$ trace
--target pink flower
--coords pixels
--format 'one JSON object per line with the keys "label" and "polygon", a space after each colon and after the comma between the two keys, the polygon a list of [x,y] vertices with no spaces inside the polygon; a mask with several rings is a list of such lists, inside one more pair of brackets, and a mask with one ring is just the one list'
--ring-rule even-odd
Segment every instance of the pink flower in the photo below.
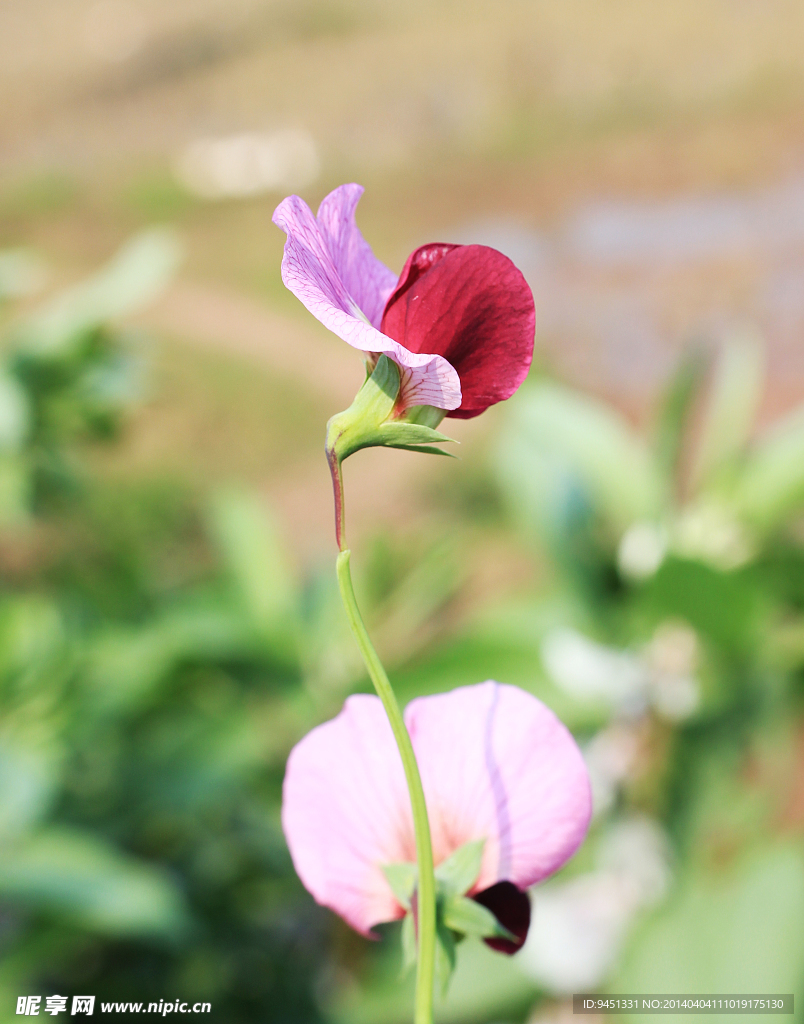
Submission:
{"label": "pink flower", "polygon": [[491,405],[511,396],[524,380],[532,360],[535,318],[532,294],[521,273],[507,257],[487,246],[432,244],[419,248],[409,257],[399,279],[374,256],[355,223],[355,208],[364,189],[351,183],[337,188],[321,202],[317,218],[298,196],[289,196],[277,207],[272,220],[288,234],[282,265],[282,280],[316,318],[345,341],[373,358],[385,352],[400,367],[401,386],[397,412],[415,405],[431,405],[462,418],[474,417]]}
{"label": "pink flower", "polygon": [[[590,786],[584,761],[569,731],[543,703],[520,689],[491,681],[412,701],[404,714],[419,766],[428,808],[436,867],[467,842],[486,840],[479,875],[467,894],[490,908],[505,927],[524,939],[529,921],[529,906],[522,892],[558,869],[578,848],[587,830],[591,812]],[[405,912],[386,879],[382,865],[416,861],[413,823],[401,760],[380,700],[373,695],[349,696],[338,717],[312,730],[291,752],[284,782],[282,822],[293,861],[302,882],[319,903],[332,909],[362,934],[369,936],[373,925],[402,917]],[[489,939],[491,945],[511,951],[505,940]]]}

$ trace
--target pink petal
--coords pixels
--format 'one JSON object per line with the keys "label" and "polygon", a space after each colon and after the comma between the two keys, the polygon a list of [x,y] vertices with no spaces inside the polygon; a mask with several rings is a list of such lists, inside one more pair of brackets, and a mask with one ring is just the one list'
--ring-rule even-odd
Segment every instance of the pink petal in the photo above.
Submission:
{"label": "pink petal", "polygon": [[381,702],[376,696],[356,695],[349,697],[338,717],[314,729],[293,748],[287,766],[283,791],[282,824],[296,870],[303,883],[319,903],[334,910],[358,931],[366,935],[374,924],[404,915],[379,865],[415,861],[415,844],[410,805],[400,756]]}
{"label": "pink petal", "polygon": [[[437,865],[467,841],[486,838],[481,874],[471,892],[476,894],[503,880],[524,889],[552,873],[574,853],[586,833],[592,808],[587,770],[573,737],[546,706],[520,689],[490,682],[412,701],[405,716],[422,773]],[[310,732],[291,752],[284,781],[282,822],[293,861],[301,880],[319,903],[331,908],[364,935],[375,924],[404,914],[381,871],[382,864],[415,861],[415,843],[409,802],[401,761],[379,698],[359,694],[348,698],[340,715]]]}
{"label": "pink petal", "polygon": [[349,344],[365,353],[385,353],[399,365],[402,371],[406,404],[428,404],[445,409],[456,409],[461,403],[460,381],[457,372],[443,356],[429,353],[413,353],[372,326],[382,314],[381,302],[388,289],[390,272],[377,261],[354,223],[354,210],[361,191],[358,185],[346,185],[337,189],[323,200],[317,220],[303,200],[294,195],[283,200],[274,212],[273,220],[287,235],[282,264],[282,281],[318,320]]}
{"label": "pink petal", "polygon": [[405,717],[420,767],[428,808],[436,863],[466,842],[486,838],[481,873],[472,891],[477,893],[500,881],[508,881],[523,890],[557,870],[577,850],[587,831],[591,813],[590,785],[585,763],[571,734],[555,715],[535,697],[517,688],[491,681],[416,700],[408,706]]}

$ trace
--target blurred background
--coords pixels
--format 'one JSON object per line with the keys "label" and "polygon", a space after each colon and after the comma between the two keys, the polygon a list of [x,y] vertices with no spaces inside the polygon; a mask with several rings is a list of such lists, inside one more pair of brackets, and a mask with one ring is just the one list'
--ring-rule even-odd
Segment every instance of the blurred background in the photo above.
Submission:
{"label": "blurred background", "polygon": [[507,252],[532,283],[538,316],[534,371],[517,396],[474,421],[445,421],[462,448],[450,463],[385,449],[361,452],[346,465],[348,529],[361,599],[401,700],[492,677],[533,691],[574,729],[594,778],[595,816],[588,840],[573,862],[534,892],[534,924],[526,948],[510,959],[467,941],[438,1020],[458,1024],[532,1024],[569,1019],[571,992],[802,993],[804,969],[804,6],[794,0],[529,0],[389,3],[369,0],[0,0],[0,951],[0,1021],[13,1019],[18,995],[93,993],[102,1001],[210,1000],[213,1020],[281,1024],[405,1024],[410,1018],[412,978],[401,983],[398,927],[370,945],[312,902],[294,875],[278,820],[283,765],[291,745],[367,684],[336,600],[330,484],[322,450],[326,419],[349,404],[363,377],[358,356],[317,324],[280,284],[282,233],[269,222],[277,201],[295,191],[313,204],[344,180],[366,185],[358,222],[377,255],[397,271],[412,248],[429,241],[481,242]]}

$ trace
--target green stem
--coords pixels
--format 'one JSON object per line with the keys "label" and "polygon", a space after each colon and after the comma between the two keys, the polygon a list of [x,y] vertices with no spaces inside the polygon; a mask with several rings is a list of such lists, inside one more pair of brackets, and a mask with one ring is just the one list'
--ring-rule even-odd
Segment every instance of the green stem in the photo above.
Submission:
{"label": "green stem", "polygon": [[399,706],[388,678],[368,635],[356,601],[350,571],[350,550],[342,549],[337,557],[337,573],[341,596],[349,623],[356,640],[370,677],[386,711],[402,760],[410,796],[414,824],[418,870],[417,915],[418,937],[418,953],[414,1024],[432,1024],[436,942],[436,919],[434,867],[429,824],[423,788],[411,741]]}

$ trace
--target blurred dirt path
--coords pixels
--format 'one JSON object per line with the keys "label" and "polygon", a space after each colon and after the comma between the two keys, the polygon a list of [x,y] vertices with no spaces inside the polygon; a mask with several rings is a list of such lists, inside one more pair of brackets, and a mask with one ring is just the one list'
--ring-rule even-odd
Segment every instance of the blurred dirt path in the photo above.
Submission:
{"label": "blurred dirt path", "polygon": [[301,382],[333,404],[333,412],[350,404],[360,380],[360,364],[358,355],[311,319],[308,326],[270,310],[257,301],[222,287],[179,281],[140,318],[140,323],[158,333],[166,334],[202,347],[242,356],[259,361],[275,376],[291,378],[297,385]]}

